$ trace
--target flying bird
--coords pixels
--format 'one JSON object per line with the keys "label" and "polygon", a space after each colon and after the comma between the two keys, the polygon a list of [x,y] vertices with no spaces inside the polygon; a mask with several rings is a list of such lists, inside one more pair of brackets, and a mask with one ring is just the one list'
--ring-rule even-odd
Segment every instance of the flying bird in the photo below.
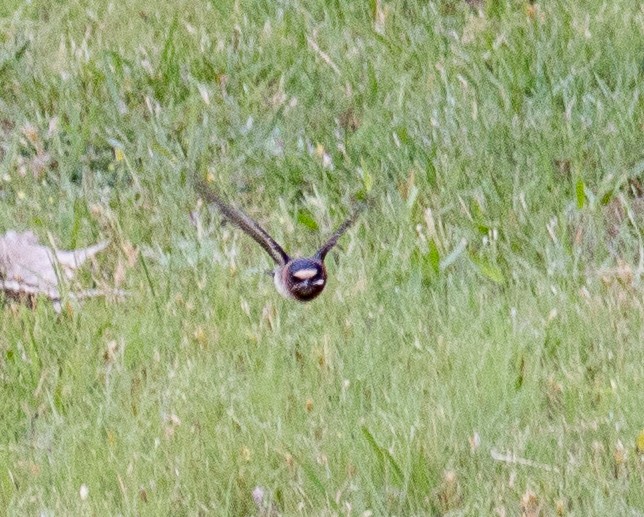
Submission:
{"label": "flying bird", "polygon": [[308,302],[319,296],[327,284],[327,273],[324,263],[325,258],[330,250],[334,247],[339,239],[356,220],[365,205],[358,205],[350,216],[344,221],[324,244],[310,257],[291,257],[285,251],[256,221],[242,211],[226,203],[201,179],[196,179],[197,191],[202,195],[205,200],[215,205],[224,217],[251,237],[267,252],[277,265],[276,269],[272,271],[275,286],[282,296],[302,302]]}

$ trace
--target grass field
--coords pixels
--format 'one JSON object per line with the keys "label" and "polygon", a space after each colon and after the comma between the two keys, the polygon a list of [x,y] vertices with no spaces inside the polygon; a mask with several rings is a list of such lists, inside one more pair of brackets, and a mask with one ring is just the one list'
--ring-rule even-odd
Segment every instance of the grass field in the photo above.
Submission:
{"label": "grass field", "polygon": [[[0,6],[0,229],[33,229],[46,243],[49,232],[62,249],[110,239],[111,245],[81,277],[82,285],[119,286],[131,292],[125,301],[95,299],[56,314],[44,300],[34,308],[4,304],[0,314],[0,503],[9,515],[351,515],[644,516],[644,9],[633,0],[486,1],[477,7],[461,1],[239,0],[148,2],[8,0]],[[207,176],[220,195],[244,208],[290,250],[311,253],[349,212],[354,199],[369,196],[370,208],[329,257],[330,284],[318,299],[305,305],[279,298],[268,275],[270,259],[257,245],[202,204],[192,188],[192,174]]]}

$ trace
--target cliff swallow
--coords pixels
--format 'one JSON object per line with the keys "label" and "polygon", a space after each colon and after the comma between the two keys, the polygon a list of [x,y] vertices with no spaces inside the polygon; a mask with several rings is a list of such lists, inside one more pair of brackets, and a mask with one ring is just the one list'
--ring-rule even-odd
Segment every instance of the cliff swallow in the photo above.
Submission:
{"label": "cliff swallow", "polygon": [[325,258],[328,253],[336,244],[338,240],[356,220],[364,205],[358,205],[349,218],[344,221],[331,236],[316,252],[313,256],[306,258],[292,258],[284,250],[256,221],[242,211],[228,204],[216,195],[204,181],[197,179],[197,190],[205,200],[215,205],[224,217],[254,239],[271,257],[278,266],[272,273],[276,288],[282,296],[302,302],[308,302],[320,295],[327,283],[327,273],[324,263]]}

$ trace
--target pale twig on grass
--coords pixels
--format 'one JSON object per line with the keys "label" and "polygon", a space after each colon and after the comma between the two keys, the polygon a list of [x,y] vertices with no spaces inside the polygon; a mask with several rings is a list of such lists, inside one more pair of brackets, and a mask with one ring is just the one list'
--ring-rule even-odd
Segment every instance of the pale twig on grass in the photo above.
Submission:
{"label": "pale twig on grass", "polygon": [[512,453],[503,454],[493,449],[490,452],[491,457],[496,461],[512,464],[516,464],[524,466],[536,468],[547,471],[552,472],[559,472],[559,469],[553,466],[541,463],[531,460],[525,458],[519,457]]}
{"label": "pale twig on grass", "polygon": [[307,36],[307,41],[309,45],[319,56],[337,75],[341,75],[340,71],[337,65],[333,61],[328,54],[321,49],[312,37]]}
{"label": "pale twig on grass", "polygon": [[73,292],[69,292],[64,295],[55,288],[42,288],[33,286],[13,280],[4,280],[0,279],[0,290],[9,293],[14,293],[17,295],[35,296],[40,295],[53,301],[60,301],[66,296],[73,300],[80,300],[90,298],[105,296],[125,297],[129,294],[122,289],[100,288],[89,289]]}

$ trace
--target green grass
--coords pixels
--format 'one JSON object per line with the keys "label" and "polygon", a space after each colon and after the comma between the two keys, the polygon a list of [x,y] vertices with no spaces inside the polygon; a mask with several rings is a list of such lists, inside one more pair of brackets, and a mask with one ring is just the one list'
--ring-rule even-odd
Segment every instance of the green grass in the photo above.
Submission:
{"label": "green grass", "polygon": [[[83,246],[106,237],[113,242],[83,282],[111,283],[120,268],[131,296],[121,303],[93,299],[58,316],[45,302],[32,309],[4,304],[0,317],[0,503],[12,515],[258,515],[251,493],[259,485],[284,515],[643,515],[644,460],[634,444],[644,428],[644,308],[642,302],[644,139],[644,11],[632,0],[526,2],[487,0],[479,12],[463,2],[254,1],[126,2],[6,2],[0,12],[0,230],[32,228],[45,242],[50,231],[61,247]],[[322,296],[306,306],[280,299],[266,274],[270,260],[258,246],[197,203],[190,176],[211,174],[219,194],[244,207],[292,251],[312,251],[349,211],[352,198],[369,192],[371,207],[329,258],[330,284]],[[199,231],[190,221],[198,209]]]}

